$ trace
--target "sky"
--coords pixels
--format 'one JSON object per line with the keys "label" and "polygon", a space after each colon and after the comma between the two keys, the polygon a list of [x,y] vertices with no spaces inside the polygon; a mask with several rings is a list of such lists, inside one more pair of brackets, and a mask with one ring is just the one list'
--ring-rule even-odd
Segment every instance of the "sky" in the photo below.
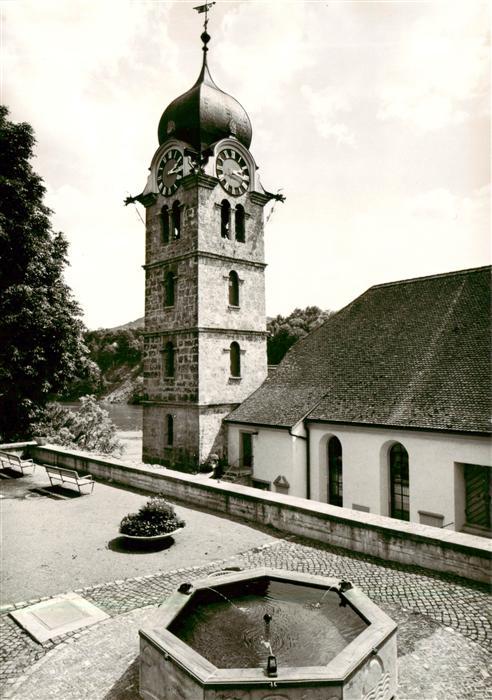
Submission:
{"label": "sky", "polygon": [[[265,189],[283,192],[287,201],[266,207],[266,312],[271,317],[310,305],[337,311],[374,284],[490,264],[490,4],[476,0],[392,1],[219,0],[210,13],[209,67],[216,83],[245,106],[253,126],[252,150]],[[125,196],[143,191],[151,159],[158,146],[157,125],[166,106],[195,82],[201,67],[202,16],[192,10],[201,1],[119,0],[1,0],[1,101],[9,107],[11,120],[30,122],[38,138],[34,168],[44,179],[54,228],[64,232],[70,244],[66,278],[82,308],[86,325],[91,329],[116,326],[144,315],[144,210],[139,204],[123,207]]]}

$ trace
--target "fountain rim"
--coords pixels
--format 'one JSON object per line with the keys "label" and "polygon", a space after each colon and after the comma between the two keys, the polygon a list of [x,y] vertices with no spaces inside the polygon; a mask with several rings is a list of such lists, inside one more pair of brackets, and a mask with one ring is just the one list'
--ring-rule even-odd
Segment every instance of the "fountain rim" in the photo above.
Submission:
{"label": "fountain rim", "polygon": [[[207,576],[193,582],[192,587],[187,593],[174,592],[163,604],[150,626],[139,630],[140,638],[146,640],[163,654],[165,659],[170,659],[189,675],[208,688],[236,685],[272,687],[272,682],[261,668],[219,668],[166,629],[189,603],[194,593],[201,590],[254,579],[265,578],[295,584],[307,584],[327,591],[330,587],[339,587],[340,579],[264,567]],[[397,632],[397,624],[359,589],[354,587],[340,594],[351,607],[368,622],[368,626],[325,666],[311,666],[279,667],[278,676],[273,681],[277,688],[299,684],[332,685],[347,681],[367,661],[368,657],[377,655],[378,651]]]}

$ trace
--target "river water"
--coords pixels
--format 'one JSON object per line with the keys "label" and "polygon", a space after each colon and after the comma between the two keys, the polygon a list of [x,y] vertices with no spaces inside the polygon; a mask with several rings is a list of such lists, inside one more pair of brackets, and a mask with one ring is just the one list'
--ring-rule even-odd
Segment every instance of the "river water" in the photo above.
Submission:
{"label": "river water", "polygon": [[[141,461],[142,449],[142,427],[143,407],[138,405],[108,403],[102,401],[98,403],[109,413],[110,418],[117,428],[117,435],[123,446],[123,452],[119,455],[114,455],[123,460],[137,463]],[[80,408],[80,402],[77,401],[73,402],[61,402],[63,406],[75,411]]]}

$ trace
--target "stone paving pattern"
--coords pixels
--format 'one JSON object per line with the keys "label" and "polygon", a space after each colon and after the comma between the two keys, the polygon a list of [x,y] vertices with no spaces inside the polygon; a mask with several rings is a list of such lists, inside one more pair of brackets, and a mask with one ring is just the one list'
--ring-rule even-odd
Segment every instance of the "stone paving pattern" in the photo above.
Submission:
{"label": "stone paving pattern", "polygon": [[[492,646],[492,630],[489,593],[485,585],[470,582],[447,575],[429,573],[414,567],[389,563],[293,537],[249,550],[228,559],[204,565],[111,582],[76,591],[115,618],[147,606],[159,605],[180,583],[231,567],[251,568],[261,566],[294,570],[349,580],[359,587],[399,623],[398,639],[400,674],[399,699],[470,699],[492,698],[492,669],[490,665],[490,653]],[[100,625],[57,638],[41,646],[30,639],[8,616],[5,608],[0,620],[0,632],[2,669],[0,675],[3,697],[29,697],[16,693],[35,663],[57,645],[77,642],[91,635]],[[129,680],[124,693],[104,697],[114,700],[126,700],[139,697],[127,688],[133,687]],[[432,695],[429,695],[429,674],[432,679]],[[15,604],[15,608],[22,607],[35,601]]]}

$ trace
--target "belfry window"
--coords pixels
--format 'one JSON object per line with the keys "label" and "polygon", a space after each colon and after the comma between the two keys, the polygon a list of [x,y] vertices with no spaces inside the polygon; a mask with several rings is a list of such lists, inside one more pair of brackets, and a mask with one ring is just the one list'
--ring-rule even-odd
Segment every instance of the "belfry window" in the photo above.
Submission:
{"label": "belfry window", "polygon": [[343,483],[342,460],[342,447],[340,441],[337,437],[332,437],[328,443],[328,467],[329,471],[328,478],[328,503],[337,506],[343,506]]}
{"label": "belfry window", "polygon": [[401,443],[396,443],[391,448],[389,454],[390,478],[390,513],[391,517],[408,521],[410,520],[409,503],[409,463],[408,452]]}
{"label": "belfry window", "polygon": [[229,306],[239,306],[239,279],[237,273],[234,271],[229,272],[228,288]]}
{"label": "belfry window", "polygon": [[169,414],[167,416],[167,445],[171,447],[174,443],[174,420],[173,415]]}
{"label": "belfry window", "polygon": [[168,205],[164,205],[161,210],[160,216],[161,234],[161,239],[163,244],[169,244],[169,210],[167,206]]}
{"label": "belfry window", "polygon": [[240,204],[238,204],[235,209],[235,237],[238,242],[245,242],[245,212],[244,207]]}
{"label": "belfry window", "polygon": [[221,236],[224,238],[230,238],[230,230],[231,208],[230,203],[224,199],[221,203]]}
{"label": "belfry window", "polygon": [[175,301],[176,281],[176,277],[174,273],[169,271],[165,274],[164,283],[164,306],[169,307],[174,305]]}
{"label": "belfry window", "polygon": [[230,346],[230,373],[231,377],[240,377],[241,375],[240,345],[236,342],[232,342]]}
{"label": "belfry window", "polygon": [[166,377],[174,377],[175,373],[175,349],[173,343],[170,341],[166,343],[164,350],[164,372]]}
{"label": "belfry window", "polygon": [[181,209],[179,201],[175,201],[172,206],[172,211],[171,215],[172,223],[172,231],[173,239],[176,240],[180,238],[181,228]]}

